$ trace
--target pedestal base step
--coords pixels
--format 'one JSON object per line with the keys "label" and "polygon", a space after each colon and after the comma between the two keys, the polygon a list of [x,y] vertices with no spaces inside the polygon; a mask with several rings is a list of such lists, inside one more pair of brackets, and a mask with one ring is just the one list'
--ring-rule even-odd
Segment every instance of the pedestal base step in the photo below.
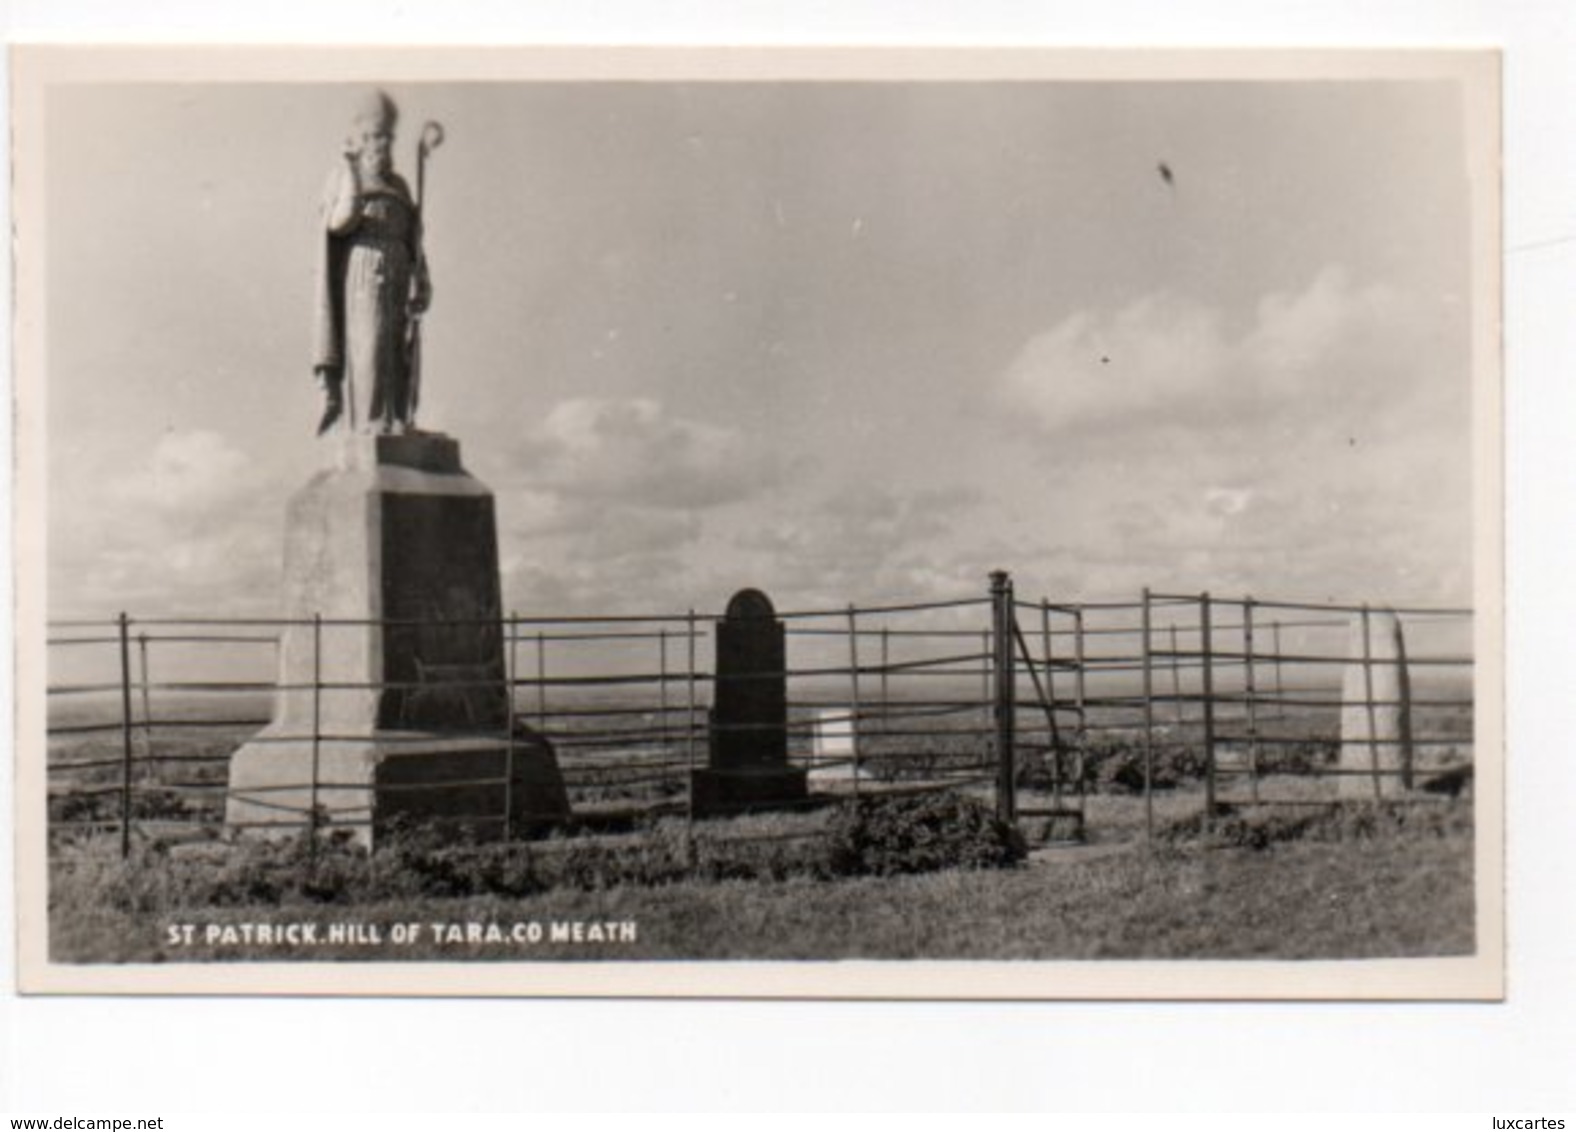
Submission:
{"label": "pedestal base step", "polygon": [[505,736],[457,736],[432,733],[381,731],[364,738],[306,738],[266,728],[232,756],[226,823],[243,835],[285,837],[316,824],[320,831],[346,830],[353,841],[370,847],[398,819],[418,824],[434,822],[451,829],[469,828],[480,838],[536,835],[570,819],[570,808],[554,750],[544,739],[530,731],[518,732],[512,744]]}
{"label": "pedestal base step", "polygon": [[793,807],[808,800],[807,775],[803,768],[780,768],[737,770],[701,769],[693,771],[691,777],[692,804],[695,815],[703,817],[730,816],[748,812]]}

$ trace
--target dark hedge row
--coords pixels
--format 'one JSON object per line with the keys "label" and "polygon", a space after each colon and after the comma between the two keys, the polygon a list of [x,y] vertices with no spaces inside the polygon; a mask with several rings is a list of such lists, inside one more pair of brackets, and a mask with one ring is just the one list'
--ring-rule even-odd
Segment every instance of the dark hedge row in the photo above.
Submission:
{"label": "dark hedge row", "polygon": [[694,880],[779,880],[793,877],[834,878],[1007,867],[1023,859],[1026,849],[1018,832],[972,798],[939,794],[848,800],[819,816],[812,827],[762,815],[689,839],[681,821],[666,820],[631,836],[520,843],[469,843],[430,827],[405,826],[382,833],[375,852],[354,845],[344,836],[204,845],[184,851],[145,847],[129,861],[120,861],[105,838],[62,850],[55,861],[56,894],[89,886],[99,898],[127,911],[150,912],[172,907],[225,907],[297,903],[355,904],[420,897],[527,896],[557,888],[597,890],[626,885],[650,886]]}

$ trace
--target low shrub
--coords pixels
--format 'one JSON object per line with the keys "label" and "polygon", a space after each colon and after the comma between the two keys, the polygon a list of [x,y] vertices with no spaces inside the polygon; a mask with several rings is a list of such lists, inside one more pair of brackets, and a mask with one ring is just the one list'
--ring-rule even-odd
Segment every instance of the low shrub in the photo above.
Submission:
{"label": "low shrub", "polygon": [[315,845],[307,834],[278,841],[248,841],[234,845],[210,844],[201,854],[189,855],[155,843],[138,846],[130,857],[122,860],[112,839],[100,838],[58,848],[52,863],[51,899],[102,904],[124,912],[143,913],[178,907],[234,907],[298,903],[351,904],[397,899],[495,894],[524,897],[550,886],[538,874],[535,857],[528,847],[516,844],[442,845],[425,833],[414,831],[370,852],[342,837],[321,837]]}
{"label": "low shrub", "polygon": [[1312,738],[1291,742],[1262,744],[1256,760],[1260,774],[1312,775],[1322,772],[1334,765],[1339,758],[1339,741],[1327,738]]}
{"label": "low shrub", "polygon": [[1212,848],[1242,848],[1265,850],[1275,843],[1309,839],[1309,833],[1322,816],[1318,811],[1287,812],[1271,810],[1240,812],[1226,810],[1218,813],[1210,823],[1202,812],[1171,823],[1156,831],[1159,841],[1170,843],[1200,842]]}
{"label": "low shrub", "polygon": [[[1095,734],[1088,738],[1081,753],[1084,791],[1103,794],[1143,794],[1145,787],[1145,744],[1141,732]],[[1155,791],[1173,791],[1195,785],[1205,778],[1207,767],[1202,741],[1189,741],[1157,731],[1151,757],[1150,782]],[[1311,738],[1288,742],[1262,742],[1255,757],[1259,775],[1308,775],[1320,773],[1336,762],[1339,746],[1335,739]],[[1049,791],[1056,778],[1052,754],[1036,753],[1020,760],[1016,777],[1019,787]],[[1069,745],[1062,754],[1063,789],[1076,785],[1080,754]],[[1248,757],[1243,741],[1237,741],[1231,748],[1224,744],[1217,748],[1217,763],[1245,765]]]}
{"label": "low shrub", "polygon": [[369,853],[342,836],[323,837],[315,845],[306,833],[281,841],[248,841],[225,849],[217,867],[206,860],[167,856],[161,866],[187,879],[181,888],[188,904],[222,907],[301,902],[341,904],[382,897],[384,884],[393,878],[377,868]]}
{"label": "low shrub", "polygon": [[1023,860],[1028,848],[1016,828],[1000,820],[984,804],[963,796],[943,792],[922,795],[865,797],[849,802],[833,814],[828,841],[828,864],[834,875],[891,875],[954,868],[1002,868]]}
{"label": "low shrub", "polygon": [[680,840],[650,834],[616,842],[568,843],[552,851],[537,853],[538,874],[544,887],[599,891],[627,885],[656,886],[677,882],[687,876],[686,857]]}
{"label": "low shrub", "polygon": [[951,868],[1000,868],[1019,862],[1027,852],[1021,835],[979,802],[960,796],[939,794],[856,798],[814,815],[754,815],[692,836],[681,819],[663,819],[632,836],[507,843],[471,841],[449,829],[409,823],[380,833],[377,850],[369,852],[344,834],[225,844],[214,842],[183,848],[146,842],[122,860],[116,839],[100,837],[57,846],[52,862],[51,901],[82,907],[97,905],[125,913],[148,914],[176,908],[265,906],[306,903],[344,905],[419,898],[449,898],[488,895],[518,898],[557,888],[597,891],[623,886],[649,887],[693,880],[777,880],[916,873]]}
{"label": "low shrub", "polygon": [[1265,807],[1221,810],[1210,824],[1201,812],[1171,823],[1156,831],[1160,841],[1173,844],[1196,842],[1209,846],[1264,850],[1277,843],[1297,841],[1326,842],[1350,842],[1393,837],[1408,837],[1429,839],[1470,836],[1473,829],[1471,806],[1445,803],[1363,802],[1294,810]]}
{"label": "low shrub", "polygon": [[[139,784],[133,786],[130,798],[131,818],[135,821],[172,821],[196,824],[223,820],[223,803],[206,797],[190,797],[174,789]],[[53,825],[68,825],[74,823],[118,823],[122,818],[123,799],[118,792],[97,791],[76,793],[54,793],[48,799],[48,820]]]}
{"label": "low shrub", "polygon": [[[1120,737],[1092,743],[1085,757],[1086,787],[1097,792],[1139,794],[1144,791],[1146,754],[1142,742]],[[1174,790],[1203,779],[1207,768],[1202,749],[1193,745],[1161,740],[1155,744],[1150,767],[1150,786],[1156,790]]]}
{"label": "low shrub", "polygon": [[1374,802],[1348,803],[1331,808],[1319,816],[1323,819],[1312,827],[1312,831],[1320,840],[1349,841],[1394,836],[1427,839],[1470,836],[1474,828],[1473,809],[1470,801],[1444,802],[1430,800],[1411,802]]}

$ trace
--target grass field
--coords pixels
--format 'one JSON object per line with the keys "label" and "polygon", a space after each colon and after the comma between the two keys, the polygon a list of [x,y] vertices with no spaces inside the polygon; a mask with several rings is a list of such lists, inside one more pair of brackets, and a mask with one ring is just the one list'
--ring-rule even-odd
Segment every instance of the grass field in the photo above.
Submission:
{"label": "grass field", "polygon": [[[411,897],[348,905],[301,900],[222,907],[186,903],[178,874],[120,862],[108,845],[92,845],[57,861],[51,891],[51,955],[60,962],[153,962],[256,959],[411,960],[980,958],[1015,959],[1181,958],[1359,958],[1470,954],[1474,947],[1470,803],[1446,802],[1405,810],[1401,818],[1369,822],[1313,818],[1302,829],[1278,816],[1228,822],[1211,838],[1180,824],[1151,849],[1135,842],[1039,850],[1016,868],[841,879],[680,880],[669,883],[556,888],[528,896]],[[515,924],[574,922],[636,924],[635,941],[611,943],[495,942],[443,942],[430,924],[496,925],[507,936]],[[362,942],[285,947],[203,940],[211,925],[288,924],[352,925]],[[393,946],[394,924],[429,924],[413,944]],[[171,944],[171,925],[193,924],[194,943]]]}

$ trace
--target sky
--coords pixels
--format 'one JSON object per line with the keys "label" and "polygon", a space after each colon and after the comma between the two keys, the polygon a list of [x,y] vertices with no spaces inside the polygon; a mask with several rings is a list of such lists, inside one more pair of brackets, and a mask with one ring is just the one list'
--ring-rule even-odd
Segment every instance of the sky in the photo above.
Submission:
{"label": "sky", "polygon": [[[495,491],[506,606],[524,616],[715,611],[746,585],[793,609],[982,596],[989,570],[1011,570],[1020,595],[1062,601],[1132,598],[1140,589],[1405,604],[1471,603],[1471,207],[1458,89],[1446,82],[1353,82],[386,83],[403,112],[395,159],[409,176],[420,122],[440,120],[448,138],[428,163],[427,246],[436,296],[425,323],[421,426],[457,437],[466,467]],[[277,614],[285,502],[318,466],[310,323],[317,201],[362,85],[148,83],[50,88],[46,109],[46,367],[50,615]]]}

